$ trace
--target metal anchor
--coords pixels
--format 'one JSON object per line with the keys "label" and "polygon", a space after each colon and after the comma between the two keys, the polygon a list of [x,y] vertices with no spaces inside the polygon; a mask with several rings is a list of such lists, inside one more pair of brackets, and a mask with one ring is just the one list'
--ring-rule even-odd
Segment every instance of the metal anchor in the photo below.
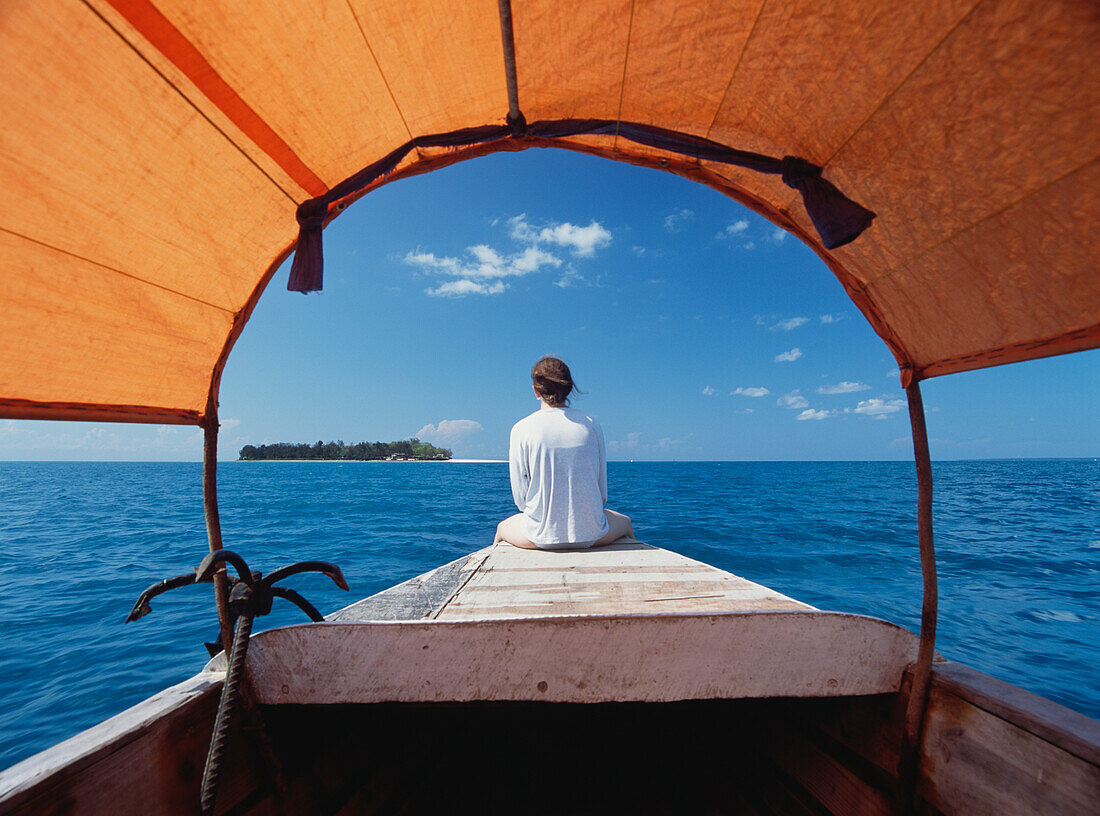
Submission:
{"label": "metal anchor", "polygon": [[[138,620],[151,612],[150,600],[169,590],[197,583],[211,583],[218,564],[228,562],[235,568],[239,576],[228,575],[230,598],[231,623],[236,620],[246,606],[252,610],[253,618],[270,613],[273,597],[279,597],[296,604],[314,623],[325,620],[314,606],[295,590],[273,585],[291,575],[309,571],[320,572],[330,577],[339,588],[348,591],[348,586],[340,568],[334,564],[322,561],[305,561],[281,567],[263,578],[259,572],[252,572],[242,557],[232,551],[221,549],[206,556],[198,568],[191,572],[157,582],[143,591],[126,618],[127,623]],[[224,649],[219,635],[213,643],[205,644],[212,657]],[[245,587],[237,589],[243,582]]]}
{"label": "metal anchor", "polygon": [[[270,613],[274,597],[283,598],[295,604],[313,621],[319,622],[325,620],[314,606],[294,590],[274,585],[286,577],[305,572],[319,572],[330,577],[339,588],[348,591],[348,586],[340,568],[334,564],[322,561],[304,561],[278,568],[265,577],[259,571],[250,571],[245,560],[232,551],[221,549],[207,555],[195,572],[194,582],[211,582],[215,571],[221,563],[227,562],[235,568],[239,577],[230,579],[229,609],[234,622],[241,616],[259,617]],[[177,579],[169,579],[168,584]],[[156,585],[145,592],[155,589]]]}
{"label": "metal anchor", "polygon": [[[347,591],[348,586],[340,568],[334,564],[321,561],[304,561],[278,568],[265,577],[258,571],[251,571],[242,557],[230,550],[220,549],[207,555],[195,571],[158,582],[142,592],[125,622],[139,619],[151,611],[149,600],[168,590],[196,583],[212,582],[214,574],[221,564],[228,563],[237,571],[237,577],[229,576],[229,609],[233,631],[233,643],[228,652],[228,664],[203,777],[200,799],[201,814],[213,813],[224,754],[225,740],[237,701],[253,620],[270,612],[275,596],[293,602],[314,621],[323,621],[323,616],[298,593],[291,589],[273,585],[287,577],[304,572],[320,572],[328,576],[340,588]],[[206,644],[213,656],[216,652],[213,644]]]}

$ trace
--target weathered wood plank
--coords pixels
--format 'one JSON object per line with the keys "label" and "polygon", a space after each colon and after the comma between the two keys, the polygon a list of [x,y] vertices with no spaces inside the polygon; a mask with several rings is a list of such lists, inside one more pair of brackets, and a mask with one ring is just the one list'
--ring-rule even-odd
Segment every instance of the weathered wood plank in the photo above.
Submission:
{"label": "weathered wood plank", "polygon": [[748,580],[686,557],[632,540],[593,550],[561,551],[523,550],[504,544],[488,547],[351,605],[326,617],[332,622],[402,620],[474,620],[563,616],[623,614],[695,613],[813,608]]}
{"label": "weathered wood plank", "polygon": [[975,705],[1056,745],[1093,765],[1100,766],[1100,722],[1013,685],[959,663],[947,662],[934,666],[933,681],[937,686],[952,692]]}
{"label": "weathered wood plank", "polygon": [[456,591],[437,616],[439,620],[478,620],[559,616],[626,614],[696,613],[813,608],[756,583],[684,556],[637,542],[626,542],[591,550],[561,551],[522,550],[505,544],[492,547],[474,574]]}
{"label": "weathered wood plank", "polygon": [[254,635],[248,657],[259,702],[267,704],[308,704],[498,700],[535,700],[565,702],[645,701],[786,696],[842,696],[896,692],[904,669],[916,654],[916,636],[889,623],[860,616],[811,611],[758,613],[564,618],[554,617],[502,621],[396,622],[352,624],[305,624]]}
{"label": "weathered wood plank", "polygon": [[1034,814],[1059,814],[1093,816],[1100,811],[1100,767],[999,716],[969,702],[942,683],[932,683],[918,776],[918,793],[946,814],[990,814],[994,816],[1030,816]]}
{"label": "weathered wood plank", "polygon": [[490,547],[455,560],[447,564],[350,605],[327,616],[326,620],[337,622],[359,621],[414,620],[433,618],[478,568],[488,553]]}
{"label": "weathered wood plank", "polygon": [[12,812],[34,796],[42,783],[59,784],[59,777],[72,778],[134,741],[142,739],[154,728],[176,715],[184,717],[207,699],[215,700],[222,681],[221,674],[202,673],[181,683],[166,689],[102,723],[21,762],[0,773],[0,813]]}
{"label": "weathered wood plank", "polygon": [[806,729],[817,729],[825,736],[876,768],[882,776],[896,778],[905,699],[902,693],[867,697],[804,701],[792,702],[790,712]]}
{"label": "weathered wood plank", "polygon": [[[197,809],[201,775],[212,728],[222,676],[205,672],[162,692],[88,730],[9,769],[0,776],[0,814],[66,813],[75,814],[192,814]],[[220,812],[247,798],[256,788],[257,778],[248,755],[237,740],[231,739],[224,779],[218,801]]]}
{"label": "weathered wood plank", "polygon": [[800,787],[809,793],[829,812],[838,816],[888,816],[896,811],[886,793],[870,784],[842,762],[809,739],[801,730],[780,722],[775,728],[761,735],[761,742],[774,762]]}

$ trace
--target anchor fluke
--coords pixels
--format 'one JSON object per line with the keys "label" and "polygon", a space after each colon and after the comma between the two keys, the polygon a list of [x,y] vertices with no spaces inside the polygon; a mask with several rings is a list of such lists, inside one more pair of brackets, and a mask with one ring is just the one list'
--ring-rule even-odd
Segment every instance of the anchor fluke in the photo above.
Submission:
{"label": "anchor fluke", "polygon": [[270,573],[263,581],[269,586],[289,576],[309,571],[319,572],[327,576],[342,590],[349,591],[348,585],[341,570],[337,565],[323,561],[312,560],[297,563],[278,568]]}
{"label": "anchor fluke", "polygon": [[232,564],[238,573],[240,580],[251,582],[252,574],[245,560],[233,551],[225,549],[219,549],[207,555],[196,570],[196,582],[208,582],[213,580],[213,575],[219,565],[226,562]]}
{"label": "anchor fluke", "polygon": [[195,583],[197,579],[196,573],[192,572],[157,582],[142,592],[125,620],[126,623],[138,620],[152,611],[149,601],[154,597],[174,588]]}

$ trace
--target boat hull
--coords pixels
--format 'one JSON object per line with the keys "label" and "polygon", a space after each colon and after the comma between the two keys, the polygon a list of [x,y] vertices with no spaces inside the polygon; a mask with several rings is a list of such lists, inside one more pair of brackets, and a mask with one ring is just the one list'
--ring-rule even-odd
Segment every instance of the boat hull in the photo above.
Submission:
{"label": "boat hull", "polygon": [[[484,812],[581,813],[636,811],[646,813],[666,812],[896,814],[898,748],[905,689],[900,692],[856,697],[679,701],[660,703],[562,703],[536,702],[398,703],[261,706],[262,732],[233,729],[218,813],[390,813],[453,809],[458,795]],[[1095,721],[956,663],[935,667],[917,781],[920,813],[1094,814],[1100,799],[1100,729]],[[206,672],[0,775],[0,813],[193,814],[220,682],[218,673]]]}

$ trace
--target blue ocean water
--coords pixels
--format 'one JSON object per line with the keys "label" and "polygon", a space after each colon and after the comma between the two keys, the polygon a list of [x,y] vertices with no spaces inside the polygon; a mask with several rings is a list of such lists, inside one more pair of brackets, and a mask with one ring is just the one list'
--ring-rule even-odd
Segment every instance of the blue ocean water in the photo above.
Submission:
{"label": "blue ocean water", "polygon": [[[207,660],[202,641],[214,639],[216,624],[208,587],[187,587],[153,601],[153,614],[128,626],[122,621],[140,592],[154,581],[191,570],[207,551],[201,500],[201,466],[194,463],[0,463],[0,768],[9,766],[197,672]],[[1100,625],[1100,465],[1094,460],[1008,460],[935,463],[936,542],[940,574],[940,652],[1089,715],[1100,718]],[[739,574],[822,608],[874,615],[916,630],[921,605],[913,465],[905,462],[623,463],[609,464],[610,506],[632,515],[639,538]],[[353,591],[344,594],[321,576],[299,576],[288,581],[325,613],[489,544],[496,521],[512,511],[505,464],[256,462],[219,465],[219,495],[225,544],[265,572],[290,561],[316,557],[341,564]],[[258,629],[304,620],[295,609],[277,600],[274,614],[256,623]]]}

